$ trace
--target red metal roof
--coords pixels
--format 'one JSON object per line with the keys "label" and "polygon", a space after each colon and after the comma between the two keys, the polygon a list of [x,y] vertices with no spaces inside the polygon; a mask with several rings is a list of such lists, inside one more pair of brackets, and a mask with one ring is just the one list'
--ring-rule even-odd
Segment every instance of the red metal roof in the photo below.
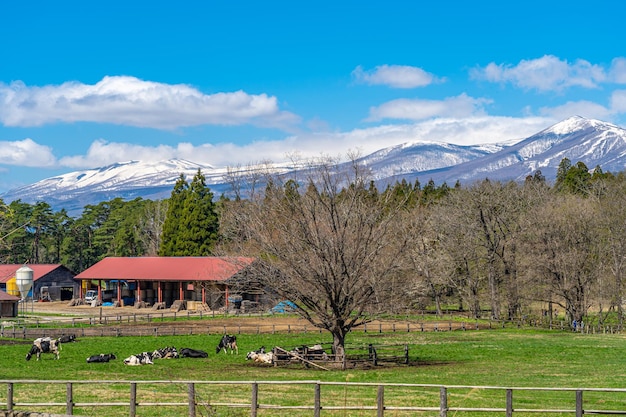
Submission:
{"label": "red metal roof", "polygon": [[0,290],[0,301],[19,301],[20,299],[19,297],[12,295]]}
{"label": "red metal roof", "polygon": [[0,267],[0,283],[5,283],[16,276],[16,273],[19,268],[26,266],[33,270],[33,279],[34,281],[62,266],[63,265],[57,264],[2,264]]}
{"label": "red metal roof", "polygon": [[239,257],[109,257],[104,259],[77,275],[74,279],[83,280],[91,280],[95,279],[110,280],[165,281],[221,281],[226,280],[245,268],[253,262],[255,258]]}

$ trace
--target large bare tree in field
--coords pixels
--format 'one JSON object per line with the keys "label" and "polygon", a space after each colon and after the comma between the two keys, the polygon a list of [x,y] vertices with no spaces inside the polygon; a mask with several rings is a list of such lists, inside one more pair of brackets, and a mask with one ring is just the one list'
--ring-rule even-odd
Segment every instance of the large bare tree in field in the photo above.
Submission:
{"label": "large bare tree in field", "polygon": [[260,274],[266,287],[283,298],[295,302],[298,313],[315,326],[327,330],[332,334],[334,351],[339,361],[345,357],[345,339],[351,329],[369,321],[375,314],[384,309],[389,294],[399,285],[400,270],[411,234],[398,228],[404,212],[404,205],[372,187],[363,169],[354,161],[348,168],[329,158],[313,161],[299,183],[293,180],[284,181],[279,177],[267,178],[265,193],[229,207],[226,222],[237,227],[236,235],[247,239],[245,252],[260,258],[263,268]]}

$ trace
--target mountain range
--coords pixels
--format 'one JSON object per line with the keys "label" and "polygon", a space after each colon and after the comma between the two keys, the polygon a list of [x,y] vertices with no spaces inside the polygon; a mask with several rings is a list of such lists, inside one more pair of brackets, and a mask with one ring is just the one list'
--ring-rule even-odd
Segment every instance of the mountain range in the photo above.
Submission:
{"label": "mountain range", "polygon": [[[563,158],[568,158],[574,164],[582,160],[590,169],[600,166],[603,171],[618,173],[626,168],[626,130],[613,124],[597,120],[574,116],[560,122],[523,140],[497,144],[463,146],[436,142],[416,141],[382,149],[361,158],[359,162],[369,167],[374,179],[380,187],[404,179],[410,182],[417,180],[424,184],[432,179],[438,186],[444,182],[451,186],[458,181],[465,185],[487,178],[502,181],[520,181],[540,170],[549,182],[554,181],[558,167]],[[176,181],[182,173],[189,182],[199,169],[205,177],[207,184],[216,196],[229,193],[231,187],[228,177],[228,169],[209,166],[179,159],[158,162],[128,161],[99,168],[72,172],[7,191],[0,196],[5,203],[17,200],[32,204],[44,200],[55,210],[65,208],[70,215],[80,215],[84,206],[96,204],[119,197],[127,200],[139,197],[155,200],[169,197]],[[274,165],[273,170],[288,175],[295,169],[288,165]]]}

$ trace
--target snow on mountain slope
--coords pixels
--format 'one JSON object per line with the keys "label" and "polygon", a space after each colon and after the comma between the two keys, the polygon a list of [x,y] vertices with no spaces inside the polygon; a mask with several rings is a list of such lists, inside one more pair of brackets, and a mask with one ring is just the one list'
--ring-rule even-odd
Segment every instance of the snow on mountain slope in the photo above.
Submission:
{"label": "snow on mountain slope", "polygon": [[[412,142],[383,149],[361,158],[360,162],[369,167],[375,180],[382,185],[405,179],[411,182],[418,179],[423,185],[431,179],[437,184],[445,182],[452,186],[457,180],[466,184],[486,178],[504,181],[512,180],[520,181],[540,170],[548,181],[553,181],[560,163],[565,156],[575,163],[582,160],[591,170],[599,165],[604,171],[619,172],[626,168],[626,130],[612,124],[575,116],[565,120],[519,142],[502,144],[463,146],[432,142]],[[200,168],[206,182],[216,196],[229,192],[230,186],[225,178],[227,169],[201,165],[193,162],[175,159],[156,163],[133,161],[115,164],[97,169],[78,171],[46,179],[33,184],[8,191],[0,196],[7,203],[19,199],[30,204],[44,200],[56,210],[64,208],[73,215],[79,215],[85,205],[90,205],[120,197],[127,200],[139,197],[147,199],[160,199],[169,197],[177,179],[182,174],[190,181]],[[276,172],[287,173],[292,169],[285,166],[275,166]]]}
{"label": "snow on mountain slope", "polygon": [[[558,167],[563,158],[568,158],[574,164],[580,161],[584,162],[590,170],[599,165],[606,172],[620,172],[626,168],[626,130],[609,123],[575,116],[558,123],[524,140],[484,157],[441,169],[412,174],[407,180],[417,178],[423,183],[431,179],[437,184],[445,182],[451,185],[459,181],[464,185],[487,178],[503,181],[520,181],[540,170],[548,181],[554,181]],[[394,182],[397,177],[387,179]]]}

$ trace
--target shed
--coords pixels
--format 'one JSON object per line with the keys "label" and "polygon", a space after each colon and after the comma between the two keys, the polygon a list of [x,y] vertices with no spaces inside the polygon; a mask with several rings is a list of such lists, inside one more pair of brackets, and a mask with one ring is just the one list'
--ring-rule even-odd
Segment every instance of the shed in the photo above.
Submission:
{"label": "shed", "polygon": [[[28,296],[36,300],[44,298],[51,301],[61,301],[70,300],[79,294],[79,283],[74,279],[75,274],[63,265],[59,264],[28,264],[28,267],[33,270],[33,286]],[[21,264],[5,264],[0,266],[0,290],[4,290],[9,294],[21,297],[16,282],[16,271],[25,265]]]}
{"label": "shed", "polygon": [[17,317],[18,313],[18,304],[21,298],[13,295],[12,295],[0,290],[0,317]]}
{"label": "shed", "polygon": [[178,300],[195,301],[205,304],[214,310],[224,307],[228,308],[233,295],[237,295],[240,299],[261,302],[262,292],[256,284],[250,267],[256,259],[247,257],[107,257],[76,276],[77,280],[87,282],[81,289],[97,289],[100,301],[117,301],[126,305],[133,305],[140,300],[148,304],[163,303],[168,307]]}

